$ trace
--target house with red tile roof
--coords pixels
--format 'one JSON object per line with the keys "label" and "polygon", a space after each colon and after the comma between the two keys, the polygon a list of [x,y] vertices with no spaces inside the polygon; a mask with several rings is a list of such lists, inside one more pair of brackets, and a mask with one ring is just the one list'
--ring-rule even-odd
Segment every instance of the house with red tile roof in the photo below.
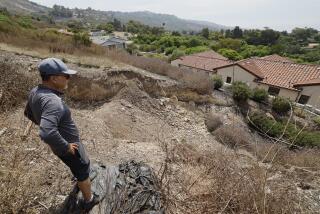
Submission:
{"label": "house with red tile roof", "polygon": [[269,94],[276,96],[282,96],[288,98],[293,101],[303,104],[308,104],[320,110],[320,65],[297,64],[286,58],[276,55],[269,56],[258,58],[255,57],[235,62],[222,66],[214,68],[214,72],[221,76],[226,83],[231,83],[234,81],[241,81],[247,83],[252,88],[258,87],[263,88],[269,92]]}
{"label": "house with red tile roof", "polygon": [[223,56],[213,51],[207,51],[205,52],[197,53],[192,55],[184,56],[178,59],[171,62],[172,65],[193,70],[194,71],[203,71],[212,73],[215,68],[230,64],[231,61],[226,58]]}

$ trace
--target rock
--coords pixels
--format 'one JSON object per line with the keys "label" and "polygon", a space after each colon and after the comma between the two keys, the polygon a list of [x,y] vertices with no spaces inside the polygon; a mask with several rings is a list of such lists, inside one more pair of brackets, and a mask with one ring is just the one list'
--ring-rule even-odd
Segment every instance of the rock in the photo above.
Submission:
{"label": "rock", "polygon": [[298,184],[298,188],[299,187],[303,190],[308,190],[313,188],[311,185],[302,181]]}
{"label": "rock", "polygon": [[267,181],[270,181],[278,179],[282,176],[281,175],[277,173],[277,174],[274,175],[268,178],[267,177]]}
{"label": "rock", "polygon": [[0,130],[0,138],[7,130],[7,128],[4,128]]}
{"label": "rock", "polygon": [[179,103],[178,102],[178,98],[174,95],[170,97],[170,101],[175,104]]}
{"label": "rock", "polygon": [[131,104],[124,101],[121,101],[121,105],[122,105],[128,108],[132,108],[133,106]]}

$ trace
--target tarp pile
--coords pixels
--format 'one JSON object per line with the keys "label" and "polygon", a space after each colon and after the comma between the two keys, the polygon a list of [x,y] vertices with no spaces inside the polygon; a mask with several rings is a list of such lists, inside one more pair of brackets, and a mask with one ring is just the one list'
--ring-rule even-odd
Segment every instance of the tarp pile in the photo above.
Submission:
{"label": "tarp pile", "polygon": [[[92,182],[92,190],[101,197],[102,201],[89,212],[92,214],[136,213],[153,214],[162,214],[164,211],[161,195],[157,181],[150,167],[142,163],[138,163],[134,161],[130,161],[119,165],[120,166],[111,166],[107,167],[102,165],[93,165],[90,175]],[[75,187],[66,200],[64,204],[62,213],[81,213],[78,207],[78,203],[81,198],[81,194],[76,186]]]}

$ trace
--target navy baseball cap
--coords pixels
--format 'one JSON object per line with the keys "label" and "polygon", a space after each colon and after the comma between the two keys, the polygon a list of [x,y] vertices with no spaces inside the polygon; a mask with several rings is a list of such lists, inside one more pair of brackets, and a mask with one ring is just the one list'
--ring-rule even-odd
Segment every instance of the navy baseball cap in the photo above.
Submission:
{"label": "navy baseball cap", "polygon": [[72,75],[77,73],[77,71],[68,69],[64,62],[63,63],[60,59],[54,58],[47,58],[40,62],[38,69],[39,70],[41,75],[59,75],[63,74]]}

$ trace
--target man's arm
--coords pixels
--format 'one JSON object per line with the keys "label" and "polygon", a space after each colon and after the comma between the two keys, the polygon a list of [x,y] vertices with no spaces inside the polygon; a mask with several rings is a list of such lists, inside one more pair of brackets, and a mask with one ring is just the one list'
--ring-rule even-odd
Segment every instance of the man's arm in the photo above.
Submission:
{"label": "man's arm", "polygon": [[40,127],[40,137],[44,142],[48,144],[56,155],[61,156],[66,155],[69,149],[69,145],[67,141],[60,135],[58,128],[59,123],[61,118],[63,114],[63,107],[60,100],[50,99],[45,103],[43,107],[43,111],[41,116]]}
{"label": "man's arm", "polygon": [[37,123],[33,117],[32,111],[29,104],[29,101],[28,101],[25,108],[24,113],[25,116],[34,123],[37,124]]}

